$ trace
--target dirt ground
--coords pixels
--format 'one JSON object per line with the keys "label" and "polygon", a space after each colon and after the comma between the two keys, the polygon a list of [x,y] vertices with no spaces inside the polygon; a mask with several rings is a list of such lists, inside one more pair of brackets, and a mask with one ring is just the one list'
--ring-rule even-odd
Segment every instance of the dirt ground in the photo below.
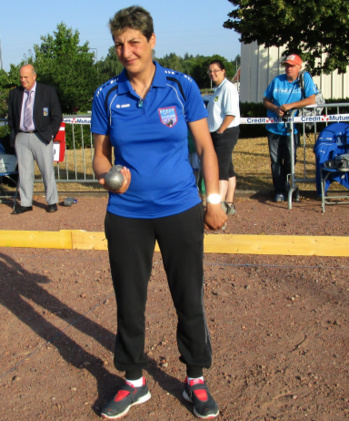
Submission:
{"label": "dirt ground", "polygon": [[[213,347],[213,366],[205,374],[212,393],[219,404],[221,420],[257,421],[284,420],[341,421],[349,418],[349,309],[348,258],[323,257],[205,254],[205,304]],[[115,386],[123,380],[112,364],[114,336],[116,331],[114,294],[111,283],[106,251],[54,250],[27,248],[0,248],[0,293],[1,343],[0,376],[1,398],[0,417],[1,421],[64,420],[98,420],[102,405],[114,394]],[[178,359],[175,330],[176,318],[169,294],[160,254],[155,252],[149,287],[146,348],[150,366],[145,373],[152,396],[148,403],[132,408],[125,420],[183,421],[194,419],[191,408],[181,396],[185,371]],[[225,234],[349,235],[348,213],[349,205],[328,206],[323,215],[320,202],[313,193],[308,192],[290,211],[285,203],[275,204],[267,194],[247,194],[238,196],[236,203],[238,214],[230,217]],[[0,230],[32,230],[55,231],[70,229],[102,231],[107,196],[98,197],[77,197],[78,203],[70,207],[59,206],[58,213],[46,214],[43,197],[36,197],[33,211],[17,216],[11,215],[11,203],[1,203],[0,208]]]}

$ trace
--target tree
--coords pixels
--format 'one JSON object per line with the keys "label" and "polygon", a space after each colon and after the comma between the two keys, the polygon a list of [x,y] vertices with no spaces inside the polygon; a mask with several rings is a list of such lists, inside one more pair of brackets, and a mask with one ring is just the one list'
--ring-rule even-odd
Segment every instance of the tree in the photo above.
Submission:
{"label": "tree", "polygon": [[6,116],[8,111],[8,107],[9,91],[16,86],[19,85],[19,72],[20,66],[16,66],[11,63],[9,73],[7,73],[2,69],[0,69],[0,119]]}
{"label": "tree", "polygon": [[162,64],[162,66],[176,71],[183,72],[183,65],[182,67],[183,60],[182,58],[178,56],[174,53],[171,53],[164,56],[166,57],[158,59],[157,60],[161,66]]}
{"label": "tree", "polygon": [[200,89],[205,89],[211,87],[211,81],[207,73],[210,62],[214,60],[220,60],[224,63],[226,70],[226,78],[231,79],[234,75],[233,66],[231,62],[228,61],[223,57],[219,55],[207,56],[199,56],[199,55],[195,57],[195,63],[192,68],[191,73],[192,78],[196,81]]}
{"label": "tree", "polygon": [[109,48],[108,53],[105,59],[103,59],[96,63],[98,73],[99,77],[99,84],[102,84],[112,78],[119,74],[123,69],[123,65],[119,61],[117,57],[115,47],[113,46]]}
{"label": "tree", "polygon": [[[282,47],[286,46],[285,55],[293,53],[298,54],[308,63],[308,67],[314,74],[327,73],[336,70],[340,73],[345,73],[349,59],[349,1],[345,0],[288,0],[227,0],[237,7],[227,15],[231,17],[222,25],[226,28],[236,30],[241,36],[240,41],[248,44],[256,40],[259,45]],[[321,59],[324,52],[325,56],[323,63]]]}
{"label": "tree", "polygon": [[34,45],[34,56],[28,60],[35,66],[38,76],[38,81],[52,85],[56,87],[60,101],[63,113],[72,113],[78,110],[85,111],[90,110],[94,92],[98,86],[98,79],[97,68],[94,64],[94,55],[89,48],[88,42],[79,46],[79,32],[67,27],[64,23],[57,25],[57,30],[54,34],[40,37],[42,41],[41,45]]}
{"label": "tree", "polygon": [[233,62],[235,66],[235,74],[239,68],[241,64],[241,58],[240,54],[238,54],[233,61]]}
{"label": "tree", "polygon": [[192,74],[192,70],[195,64],[195,58],[193,55],[189,55],[187,52],[184,57],[182,62],[183,72],[186,74],[190,75]]}
{"label": "tree", "polygon": [[0,69],[0,87],[1,85],[0,94],[0,118],[3,118],[7,112],[8,94],[9,93],[8,78],[7,73],[2,69]]}

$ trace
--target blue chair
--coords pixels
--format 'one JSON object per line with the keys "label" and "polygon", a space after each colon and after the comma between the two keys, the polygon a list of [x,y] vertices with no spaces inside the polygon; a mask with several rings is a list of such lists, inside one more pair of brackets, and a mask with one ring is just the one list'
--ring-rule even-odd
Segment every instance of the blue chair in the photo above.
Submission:
{"label": "blue chair", "polygon": [[325,204],[335,204],[348,203],[349,195],[344,191],[337,191],[333,194],[328,195],[327,191],[333,181],[335,181],[349,189],[349,168],[341,168],[331,167],[330,163],[334,162],[336,157],[349,152],[349,124],[343,123],[333,123],[322,130],[318,137],[314,149],[316,157],[316,180],[317,192],[321,195],[322,203],[322,211],[325,212]]}
{"label": "blue chair", "polygon": [[13,208],[15,208],[18,196],[18,177],[17,162],[17,158],[13,149],[8,147],[8,138],[6,137],[0,139],[0,177],[1,183],[4,178],[14,186],[16,186],[15,195],[10,195],[0,186],[0,203],[2,202],[1,198],[2,199],[14,198]]}

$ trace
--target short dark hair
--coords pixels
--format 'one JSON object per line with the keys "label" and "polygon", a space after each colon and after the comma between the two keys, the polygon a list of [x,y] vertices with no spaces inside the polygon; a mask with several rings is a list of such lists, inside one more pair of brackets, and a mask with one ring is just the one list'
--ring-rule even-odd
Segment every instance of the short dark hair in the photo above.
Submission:
{"label": "short dark hair", "polygon": [[154,32],[153,20],[149,12],[143,8],[139,6],[132,6],[127,8],[122,9],[115,14],[114,17],[109,20],[109,27],[111,31],[113,38],[115,34],[119,34],[123,32],[128,28],[138,30],[147,38],[148,42]]}
{"label": "short dark hair", "polygon": [[224,61],[218,60],[220,59],[216,59],[212,61],[209,64],[209,66],[213,64],[216,64],[221,70],[225,70],[225,66],[223,62]]}

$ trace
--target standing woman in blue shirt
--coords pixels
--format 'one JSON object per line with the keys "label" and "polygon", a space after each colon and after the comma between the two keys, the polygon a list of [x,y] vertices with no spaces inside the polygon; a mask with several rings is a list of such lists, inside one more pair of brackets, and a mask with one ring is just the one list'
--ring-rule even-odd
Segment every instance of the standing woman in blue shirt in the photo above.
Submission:
{"label": "standing woman in blue shirt", "polygon": [[215,60],[210,63],[208,70],[209,77],[215,85],[213,94],[207,106],[208,112],[208,120],[209,128],[214,146],[217,155],[219,167],[219,191],[222,201],[222,207],[228,215],[232,215],[236,213],[234,202],[234,197],[236,186],[236,175],[233,163],[232,154],[239,137],[240,112],[239,105],[239,96],[236,87],[226,77],[226,72],[224,64],[221,60]]}
{"label": "standing woman in blue shirt", "polygon": [[[184,398],[192,403],[195,415],[201,418],[212,418],[218,415],[218,406],[210,394],[203,377],[203,369],[211,366],[211,345],[203,307],[203,238],[204,228],[216,230],[223,226],[227,218],[221,207],[218,182],[218,166],[206,119],[207,113],[198,87],[190,77],[162,67],[151,58],[156,41],[151,15],[141,7],[134,6],[120,10],[110,21],[110,27],[118,58],[124,67],[123,72],[97,89],[93,102],[91,125],[95,143],[94,170],[100,183],[105,186],[105,176],[114,164],[123,165],[124,183],[118,191],[110,190],[105,225],[110,263],[117,304],[117,331],[114,362],[117,369],[125,372],[125,382],[102,411],[102,417],[109,419],[117,419],[126,414],[131,406],[147,401],[151,396],[142,373],[148,362],[144,352],[145,334],[145,311],[148,283],[151,272],[155,241],[159,244],[171,294],[178,315],[177,336],[180,359],[187,367],[183,393]],[[188,159],[188,138],[187,123],[194,138],[200,159],[208,197],[206,210],[204,214],[193,171]]]}
{"label": "standing woman in blue shirt", "polygon": [[[304,73],[304,82],[305,98],[302,100],[302,93],[298,78],[299,73],[302,67],[302,59],[298,55],[292,54],[285,59],[282,64],[285,66],[285,73],[274,78],[264,93],[263,103],[267,110],[267,116],[276,119],[284,117],[287,112],[295,108],[301,108],[310,105],[315,104],[315,95],[317,91],[316,87],[309,73]],[[287,175],[291,173],[291,147],[290,136],[287,125],[283,122],[266,125],[268,133],[268,143],[271,162],[271,168],[275,196],[274,202],[283,202],[288,191]],[[295,126],[294,139],[294,158],[296,158],[296,151],[299,135]],[[297,188],[295,200],[300,201],[299,191]]]}

